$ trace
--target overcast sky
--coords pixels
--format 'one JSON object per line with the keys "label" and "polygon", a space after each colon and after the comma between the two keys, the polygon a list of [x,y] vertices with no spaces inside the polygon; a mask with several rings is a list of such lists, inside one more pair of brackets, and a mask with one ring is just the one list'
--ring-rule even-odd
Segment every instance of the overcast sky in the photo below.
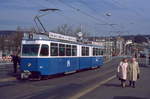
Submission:
{"label": "overcast sky", "polygon": [[[37,11],[40,9],[47,8],[58,8],[62,10],[59,12],[51,12],[46,16],[42,17],[41,20],[45,26],[47,30],[53,30],[58,26],[62,25],[63,24],[67,24],[73,27],[77,27],[81,25],[83,30],[83,31],[87,31],[92,35],[97,35],[101,36],[106,35],[118,35],[118,30],[121,35],[134,34],[150,34],[150,15],[149,10],[150,8],[149,3],[150,5],[150,0],[0,0],[0,30],[15,30],[17,26],[23,27],[27,27],[26,28],[35,26],[33,19],[35,15],[41,14]],[[111,16],[104,15],[107,13],[111,13]],[[109,25],[107,24],[114,24],[113,26]]]}

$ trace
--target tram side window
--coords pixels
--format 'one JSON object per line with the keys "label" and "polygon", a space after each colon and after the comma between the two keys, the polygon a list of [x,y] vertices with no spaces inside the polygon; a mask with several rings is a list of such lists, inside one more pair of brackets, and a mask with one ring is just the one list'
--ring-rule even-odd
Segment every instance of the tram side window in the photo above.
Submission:
{"label": "tram side window", "polygon": [[98,51],[98,55],[101,55],[101,49],[99,47]]}
{"label": "tram side window", "polygon": [[71,56],[71,45],[66,45],[66,56]]}
{"label": "tram side window", "polygon": [[65,44],[59,44],[59,56],[65,56],[65,51],[66,53],[65,48]]}
{"label": "tram side window", "polygon": [[97,55],[96,54],[96,48],[93,48],[93,56]]}
{"label": "tram side window", "polygon": [[51,43],[51,56],[58,56],[58,44],[56,43]]}
{"label": "tram side window", "polygon": [[101,50],[101,55],[104,55],[104,50]]}
{"label": "tram side window", "polygon": [[86,56],[89,56],[89,47],[86,47]]}
{"label": "tram side window", "polygon": [[72,56],[77,56],[77,46],[72,46]]}
{"label": "tram side window", "polygon": [[49,54],[49,46],[44,44],[41,46],[40,56],[48,56]]}
{"label": "tram side window", "polygon": [[82,47],[82,56],[89,56],[89,47]]}
{"label": "tram side window", "polygon": [[100,55],[99,54],[99,50],[100,49],[96,48],[96,56]]}
{"label": "tram side window", "polygon": [[39,44],[26,44],[22,46],[22,56],[38,56]]}
{"label": "tram side window", "polygon": [[84,47],[82,47],[82,56],[86,56],[86,48]]}

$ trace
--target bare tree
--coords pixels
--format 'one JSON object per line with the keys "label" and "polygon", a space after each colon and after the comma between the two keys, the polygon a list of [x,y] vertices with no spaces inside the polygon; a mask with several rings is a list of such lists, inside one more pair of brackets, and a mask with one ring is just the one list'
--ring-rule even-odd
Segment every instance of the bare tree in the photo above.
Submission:
{"label": "bare tree", "polygon": [[53,32],[65,35],[73,36],[77,37],[77,33],[82,32],[83,33],[83,37],[87,37],[88,35],[88,34],[85,30],[84,32],[80,26],[76,28],[73,28],[73,27],[66,24],[59,26],[54,30],[50,31]]}
{"label": "bare tree", "polygon": [[72,35],[73,31],[72,27],[66,24],[59,26],[54,30],[51,31],[53,32],[65,35]]}

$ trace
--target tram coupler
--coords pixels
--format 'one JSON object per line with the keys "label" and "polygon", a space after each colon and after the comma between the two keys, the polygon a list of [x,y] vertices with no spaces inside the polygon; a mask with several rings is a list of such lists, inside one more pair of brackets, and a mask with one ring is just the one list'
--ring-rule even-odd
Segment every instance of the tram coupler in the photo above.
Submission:
{"label": "tram coupler", "polygon": [[23,70],[25,71],[21,72],[20,76],[22,80],[28,79],[31,74],[31,72],[27,70]]}

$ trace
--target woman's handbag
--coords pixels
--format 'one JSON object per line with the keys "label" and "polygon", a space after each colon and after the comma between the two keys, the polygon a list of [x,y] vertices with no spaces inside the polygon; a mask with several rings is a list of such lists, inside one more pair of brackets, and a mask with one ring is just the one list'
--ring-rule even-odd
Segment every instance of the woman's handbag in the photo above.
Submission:
{"label": "woman's handbag", "polygon": [[120,81],[121,79],[119,73],[120,72],[117,72],[116,76]]}
{"label": "woman's handbag", "polygon": [[141,78],[140,77],[139,73],[138,75],[137,73],[137,79]]}

